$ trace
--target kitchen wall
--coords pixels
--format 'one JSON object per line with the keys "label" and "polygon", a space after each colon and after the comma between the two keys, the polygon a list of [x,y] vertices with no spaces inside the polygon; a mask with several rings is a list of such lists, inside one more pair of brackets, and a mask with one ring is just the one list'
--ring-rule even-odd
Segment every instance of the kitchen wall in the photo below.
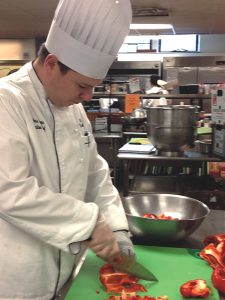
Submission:
{"label": "kitchen wall", "polygon": [[33,39],[0,39],[0,60],[30,60],[34,59],[36,55],[35,50],[35,40]]}
{"label": "kitchen wall", "polygon": [[20,68],[27,61],[33,60],[34,59],[36,55],[35,44],[35,40],[33,39],[0,39],[0,77],[4,77],[4,76],[8,75],[9,71],[15,69]]}
{"label": "kitchen wall", "polygon": [[213,34],[215,35],[199,35],[199,51],[202,53],[225,53],[225,35],[217,34]]}

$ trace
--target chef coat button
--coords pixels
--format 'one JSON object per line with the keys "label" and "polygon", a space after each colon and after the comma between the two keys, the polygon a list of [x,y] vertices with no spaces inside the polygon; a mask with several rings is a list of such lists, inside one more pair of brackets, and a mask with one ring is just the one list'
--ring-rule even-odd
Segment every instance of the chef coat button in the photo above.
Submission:
{"label": "chef coat button", "polygon": [[82,158],[80,158],[80,163],[83,163],[84,161],[84,159]]}
{"label": "chef coat button", "polygon": [[78,131],[77,127],[76,129],[75,127],[74,132],[77,133]]}

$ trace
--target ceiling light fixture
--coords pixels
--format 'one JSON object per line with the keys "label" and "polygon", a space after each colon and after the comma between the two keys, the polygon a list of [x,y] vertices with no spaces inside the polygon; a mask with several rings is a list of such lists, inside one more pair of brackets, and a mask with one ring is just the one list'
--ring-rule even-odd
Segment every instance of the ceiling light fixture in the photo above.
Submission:
{"label": "ceiling light fixture", "polygon": [[161,30],[166,29],[170,29],[175,33],[173,26],[170,24],[130,24],[130,29],[135,29],[148,30],[163,29]]}

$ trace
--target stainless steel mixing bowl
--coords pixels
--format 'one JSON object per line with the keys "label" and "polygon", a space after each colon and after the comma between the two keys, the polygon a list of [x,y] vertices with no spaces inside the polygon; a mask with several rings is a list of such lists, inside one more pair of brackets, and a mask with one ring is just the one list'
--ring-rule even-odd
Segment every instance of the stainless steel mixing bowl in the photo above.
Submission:
{"label": "stainless steel mixing bowl", "polygon": [[[186,238],[188,236],[195,231],[209,213],[210,211],[208,207],[203,203],[195,199],[179,195],[169,194],[138,194],[136,195],[130,196],[123,198],[123,203],[127,217],[131,233],[137,238],[154,242],[158,241],[161,242],[172,242]],[[145,218],[142,216],[146,213],[149,213],[157,215],[163,214],[178,218],[177,220],[165,220]]]}

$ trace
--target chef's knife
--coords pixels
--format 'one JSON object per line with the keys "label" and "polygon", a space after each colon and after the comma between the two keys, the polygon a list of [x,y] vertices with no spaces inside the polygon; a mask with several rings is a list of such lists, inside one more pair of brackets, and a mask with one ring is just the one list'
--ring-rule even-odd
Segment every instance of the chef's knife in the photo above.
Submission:
{"label": "chef's knife", "polygon": [[136,261],[135,256],[129,256],[121,254],[119,255],[114,257],[108,260],[108,261],[114,268],[118,270],[135,276],[141,279],[147,280],[150,281],[158,281],[158,280],[154,274],[149,270],[143,266],[143,265]]}

